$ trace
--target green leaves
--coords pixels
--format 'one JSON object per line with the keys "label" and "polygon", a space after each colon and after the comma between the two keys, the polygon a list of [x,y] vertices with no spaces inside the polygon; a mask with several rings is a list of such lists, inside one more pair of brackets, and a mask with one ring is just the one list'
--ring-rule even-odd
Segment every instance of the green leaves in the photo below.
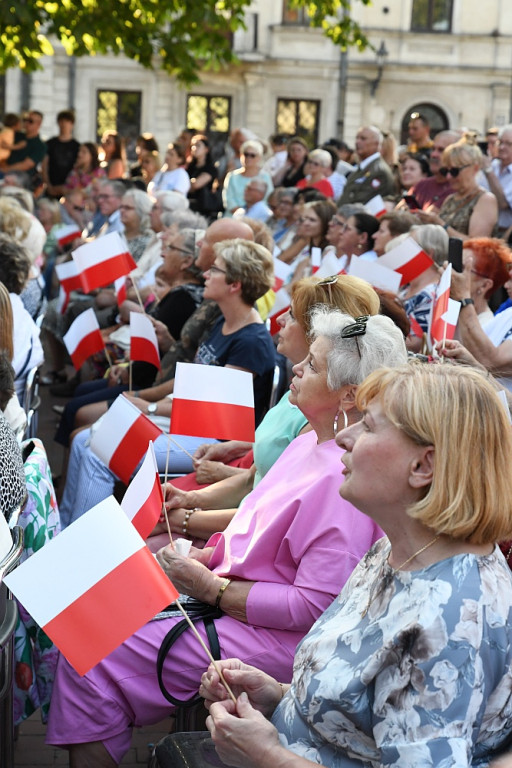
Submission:
{"label": "green leaves", "polygon": [[[237,61],[231,46],[232,33],[244,26],[244,17],[252,0],[103,0],[62,0],[55,2],[40,0],[7,0],[0,4],[0,73],[15,66],[29,72],[39,68],[41,56],[53,54],[50,38],[56,35],[68,55],[80,56],[101,53],[123,54],[138,61],[147,68],[160,67],[188,86],[199,80],[198,73],[201,69],[219,69]],[[370,44],[358,26],[350,17],[350,0],[290,0],[290,5],[307,8],[313,26],[319,27],[334,44],[343,48],[353,45],[363,48]],[[357,0],[368,5],[371,0]]]}

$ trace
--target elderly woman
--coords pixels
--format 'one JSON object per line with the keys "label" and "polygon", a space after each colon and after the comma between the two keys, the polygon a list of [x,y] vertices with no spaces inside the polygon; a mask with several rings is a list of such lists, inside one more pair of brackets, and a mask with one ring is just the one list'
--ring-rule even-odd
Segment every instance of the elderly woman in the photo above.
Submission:
{"label": "elderly woman", "polygon": [[[339,453],[333,440],[338,418],[349,424],[359,418],[354,408],[354,392],[366,373],[390,359],[397,363],[405,358],[404,338],[387,317],[365,318],[366,336],[354,337],[362,323],[336,311],[331,322],[321,316],[313,322],[314,340],[305,360],[295,366],[290,398],[305,414],[313,430],[295,439],[243,504],[224,533],[214,536],[203,550],[192,550],[192,557],[183,558],[169,545],[158,553],[159,562],[178,589],[209,604],[221,606],[224,615],[215,622],[224,658],[235,651],[248,660],[252,657],[265,672],[279,671],[280,676],[290,680],[293,650],[340,584],[344,583],[367,543],[380,535],[378,526],[337,496],[340,479]],[[171,709],[157,688],[155,661],[160,644],[177,619],[151,622],[81,679],[62,658],[59,663],[47,736],[49,743],[70,746],[72,764],[80,768],[90,758],[98,767],[117,764],[129,746],[131,725],[158,721]],[[188,697],[197,691],[201,673],[207,666],[198,642],[186,633],[176,649],[165,658],[163,680],[174,697]]]}
{"label": "elderly woman", "polygon": [[[214,245],[215,261],[205,273],[204,298],[216,301],[222,313],[198,348],[194,361],[198,364],[233,367],[250,372],[253,378],[256,426],[260,422],[268,406],[275,361],[275,350],[270,336],[254,306],[257,299],[268,291],[273,282],[273,263],[270,253],[263,247],[248,241],[236,239]],[[84,430],[76,435],[72,444],[67,481],[61,504],[61,514],[69,523],[112,493],[116,476],[88,449],[89,430]],[[205,439],[183,435],[175,436],[179,446],[172,447],[167,461],[168,443],[167,436],[163,435],[155,441],[156,458],[163,473],[167,465],[172,474],[192,471],[191,454]],[[129,399],[142,411],[158,418],[160,427],[168,430],[172,404],[168,397],[164,397],[151,406],[135,392]]]}
{"label": "elderly woman", "polygon": [[[485,765],[509,743],[512,730],[511,707],[512,631],[509,618],[512,607],[512,577],[496,542],[512,534],[510,517],[512,436],[507,417],[493,387],[477,371],[447,366],[415,364],[394,370],[386,369],[373,373],[357,391],[356,406],[365,412],[362,421],[340,432],[336,440],[343,449],[344,480],[339,493],[384,529],[387,535],[360,562],[342,592],[297,648],[291,687],[281,686],[268,676],[235,660],[220,662],[227,681],[239,696],[236,706],[227,701],[211,704],[208,725],[223,761],[236,766],[362,766]],[[212,667],[202,678],[201,694],[211,700],[227,698]]]}
{"label": "elderly woman", "polygon": [[470,238],[463,243],[463,261],[466,262],[468,258],[472,258],[471,271],[471,283],[470,296],[473,301],[479,321],[483,326],[494,318],[493,313],[489,306],[488,301],[493,293],[505,284],[509,278],[509,270],[512,265],[512,253],[509,247],[501,240],[493,238]]}
{"label": "elderly woman", "polygon": [[253,178],[257,177],[267,184],[265,200],[274,188],[270,175],[262,169],[263,159],[263,146],[258,140],[250,140],[243,143],[241,149],[241,168],[229,172],[225,178],[223,192],[223,200],[225,211],[225,216],[232,216],[237,209],[245,208],[244,189]]}
{"label": "elderly woman", "polygon": [[[231,516],[229,511],[221,516],[212,515],[211,510],[238,506],[247,492],[256,486],[276,461],[293,438],[310,428],[301,412],[290,404],[289,390],[274,407],[268,411],[256,432],[254,447],[254,466],[249,469],[222,464],[244,455],[253,445],[236,440],[201,446],[195,453],[197,478],[201,482],[210,482],[215,484],[202,490],[183,491],[185,478],[179,478],[166,488],[167,507],[174,510],[168,515],[172,530],[182,533],[184,524],[191,536],[205,539],[213,532],[220,529]],[[379,299],[373,288],[363,280],[345,274],[322,279],[311,277],[300,280],[293,284],[291,291],[291,307],[278,318],[279,329],[277,351],[295,365],[307,356],[311,329],[311,311],[321,306],[338,309],[342,312],[353,316],[374,315],[379,312]],[[201,508],[194,516],[186,516],[186,509],[192,510]],[[193,487],[189,479],[188,488]]]}
{"label": "elderly woman", "polygon": [[305,167],[305,178],[298,181],[296,185],[297,189],[310,188],[315,188],[328,198],[333,198],[334,194],[333,187],[326,177],[331,169],[332,165],[332,159],[330,153],[324,149],[318,148],[310,152]]}
{"label": "elderly woman", "polygon": [[156,172],[152,180],[148,185],[148,193],[153,194],[157,191],[173,190],[181,193],[186,196],[190,188],[190,177],[185,169],[186,161],[186,154],[183,146],[176,143],[168,144],[163,165],[160,170]]}
{"label": "elderly woman", "polygon": [[494,195],[478,185],[478,175],[482,166],[482,153],[478,146],[464,139],[447,147],[443,152],[440,173],[444,176],[450,178],[454,193],[445,199],[439,212],[416,211],[418,216],[424,223],[439,224],[445,228],[449,236],[462,239],[492,236],[497,226],[498,214],[498,205]]}
{"label": "elderly woman", "polygon": [[151,231],[150,214],[153,206],[153,202],[149,195],[142,191],[137,189],[131,189],[123,196],[120,207],[120,214],[122,223],[124,228],[123,235],[127,242],[129,250],[136,263],[142,255],[151,237]]}

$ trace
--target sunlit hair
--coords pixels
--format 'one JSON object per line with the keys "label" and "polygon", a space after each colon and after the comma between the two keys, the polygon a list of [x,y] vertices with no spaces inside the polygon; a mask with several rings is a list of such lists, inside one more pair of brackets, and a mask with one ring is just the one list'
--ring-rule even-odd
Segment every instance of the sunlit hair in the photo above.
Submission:
{"label": "sunlit hair", "polygon": [[12,237],[17,240],[24,240],[28,234],[30,227],[30,217],[17,200],[13,197],[0,195],[0,231]]}
{"label": "sunlit hair", "polygon": [[373,315],[378,314],[380,305],[379,298],[371,285],[362,279],[347,275],[338,275],[333,283],[328,283],[319,278],[313,277],[303,278],[294,283],[291,290],[291,297],[293,305],[293,314],[296,321],[301,327],[307,337],[309,336],[311,325],[311,313],[318,305],[324,305],[331,309],[337,309],[350,316]]}
{"label": "sunlit hair", "polygon": [[180,163],[180,165],[184,165],[186,162],[186,152],[184,147],[179,143],[169,143],[167,146],[167,151],[174,150],[178,156]]}
{"label": "sunlit hair", "polygon": [[135,212],[139,219],[139,228],[141,233],[145,233],[151,230],[150,215],[153,206],[153,202],[150,196],[141,190],[135,189],[129,189],[122,198],[123,201],[132,201],[135,208]]}
{"label": "sunlit hair", "polygon": [[248,151],[254,153],[260,157],[260,160],[263,156],[264,151],[263,146],[259,140],[249,139],[242,144],[240,152],[241,155]]}
{"label": "sunlit hair", "polygon": [[495,238],[482,237],[480,238],[471,238],[463,242],[463,249],[470,249],[473,253],[473,265],[472,269],[480,276],[489,278],[493,284],[485,293],[485,298],[489,298],[494,291],[505,284],[509,278],[509,268],[512,262],[512,252],[502,240]]}
{"label": "sunlit hair", "polygon": [[464,139],[462,139],[457,142],[449,145],[443,152],[441,160],[443,166],[458,167],[468,164],[474,164],[481,167],[483,157],[480,148],[475,144],[469,142]]}
{"label": "sunlit hair", "polygon": [[348,384],[359,385],[372,372],[385,366],[399,366],[405,363],[408,357],[403,334],[390,318],[380,315],[370,316],[366,322],[366,334],[355,337],[343,338],[341,332],[345,327],[354,323],[355,318],[324,306],[315,308],[311,315],[311,336],[312,340],[321,336],[329,341],[331,348],[327,356],[327,385],[333,392]]}
{"label": "sunlit hair", "polygon": [[434,446],[433,480],[420,500],[408,508],[408,514],[436,532],[477,545],[488,544],[512,538],[511,502],[512,498],[512,431],[503,406],[490,382],[478,370],[452,365],[433,365],[413,363],[398,369],[386,369],[373,373],[357,391],[356,405],[362,411],[377,398],[386,417],[418,446]]}
{"label": "sunlit hair", "polygon": [[312,160],[318,162],[320,166],[326,168],[330,168],[332,165],[332,158],[330,154],[327,150],[320,148],[316,148],[309,153],[308,160]]}
{"label": "sunlit hair", "polygon": [[244,303],[251,306],[272,287],[274,281],[273,258],[269,250],[256,243],[241,239],[234,239],[224,241],[214,244],[213,249],[216,257],[220,257],[224,260],[226,271],[226,282],[230,284],[239,281],[241,285],[241,297]]}
{"label": "sunlit hair", "polygon": [[12,307],[8,291],[4,284],[0,281],[0,350],[4,350],[10,362],[12,361],[14,351],[13,348],[13,320]]}
{"label": "sunlit hair", "polygon": [[40,198],[37,203],[37,214],[39,218],[39,211],[45,210],[49,212],[51,216],[52,221],[52,225],[61,223],[61,210],[59,202],[55,200],[48,198]]}
{"label": "sunlit hair", "polygon": [[238,220],[247,224],[253,232],[254,238],[254,242],[258,243],[271,252],[273,252],[275,246],[272,234],[269,228],[264,222],[245,216]]}

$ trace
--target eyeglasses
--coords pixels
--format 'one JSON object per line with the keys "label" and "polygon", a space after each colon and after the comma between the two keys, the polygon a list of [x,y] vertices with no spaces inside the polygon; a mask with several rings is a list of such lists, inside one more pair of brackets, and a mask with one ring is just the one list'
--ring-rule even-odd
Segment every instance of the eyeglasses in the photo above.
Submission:
{"label": "eyeglasses", "polygon": [[484,279],[490,279],[489,276],[472,269],[471,272],[473,274]]}
{"label": "eyeglasses", "polygon": [[258,155],[254,153],[250,153],[246,152],[242,154],[244,154],[244,157],[249,158],[254,158],[258,157]]}
{"label": "eyeglasses", "polygon": [[498,139],[498,143],[501,145],[510,146],[508,147],[512,146],[512,142],[511,141],[507,141],[500,139]]}
{"label": "eyeglasses", "polygon": [[124,205],[120,205],[120,210],[125,211],[135,210],[135,206]]}
{"label": "eyeglasses", "polygon": [[227,271],[221,268],[220,268],[214,264],[213,263],[207,271],[208,271],[213,274],[220,273],[225,274],[228,272]]}
{"label": "eyeglasses", "polygon": [[361,360],[361,353],[357,339],[358,336],[366,335],[367,323],[369,319],[370,315],[365,315],[354,318],[354,323],[349,324],[342,329],[341,334],[341,338],[355,338],[358,353]]}
{"label": "eyeglasses", "polygon": [[73,205],[72,207],[74,211],[81,212],[85,211],[85,207],[83,206]]}
{"label": "eyeglasses", "polygon": [[319,162],[308,158],[308,163],[316,166],[320,166],[321,164]]}
{"label": "eyeglasses", "polygon": [[181,254],[194,256],[192,255],[195,255],[190,251],[177,247],[171,244],[167,244],[163,243],[162,246],[162,251],[173,252],[181,253]]}
{"label": "eyeglasses", "polygon": [[102,193],[103,194],[99,194],[97,198],[99,200],[105,200],[116,196],[112,194],[108,194]]}
{"label": "eyeglasses", "polygon": [[470,163],[459,167],[453,167],[449,168],[445,167],[441,167],[439,170],[440,174],[445,177],[449,175],[453,178],[456,178],[459,174],[464,169],[472,166],[474,164]]}
{"label": "eyeglasses", "polygon": [[333,226],[338,226],[343,227],[345,224],[346,223],[342,220],[336,217],[334,217],[330,220],[329,224]]}

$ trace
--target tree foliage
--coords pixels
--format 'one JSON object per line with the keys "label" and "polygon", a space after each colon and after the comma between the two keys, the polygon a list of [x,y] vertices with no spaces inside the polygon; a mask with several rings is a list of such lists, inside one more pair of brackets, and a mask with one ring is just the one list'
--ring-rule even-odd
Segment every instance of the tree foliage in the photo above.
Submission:
{"label": "tree foliage", "polygon": [[[15,66],[29,72],[39,68],[41,56],[54,54],[51,39],[58,38],[68,55],[82,56],[108,53],[123,54],[146,67],[159,66],[185,84],[197,82],[199,69],[218,69],[236,61],[231,45],[231,34],[244,26],[244,17],[252,0],[4,0],[0,5],[0,73]],[[353,45],[363,48],[368,45],[368,41],[357,24],[350,18],[350,0],[290,0],[290,6],[306,7],[313,26],[321,28],[326,36],[342,48]],[[368,5],[371,0],[355,0]]]}

